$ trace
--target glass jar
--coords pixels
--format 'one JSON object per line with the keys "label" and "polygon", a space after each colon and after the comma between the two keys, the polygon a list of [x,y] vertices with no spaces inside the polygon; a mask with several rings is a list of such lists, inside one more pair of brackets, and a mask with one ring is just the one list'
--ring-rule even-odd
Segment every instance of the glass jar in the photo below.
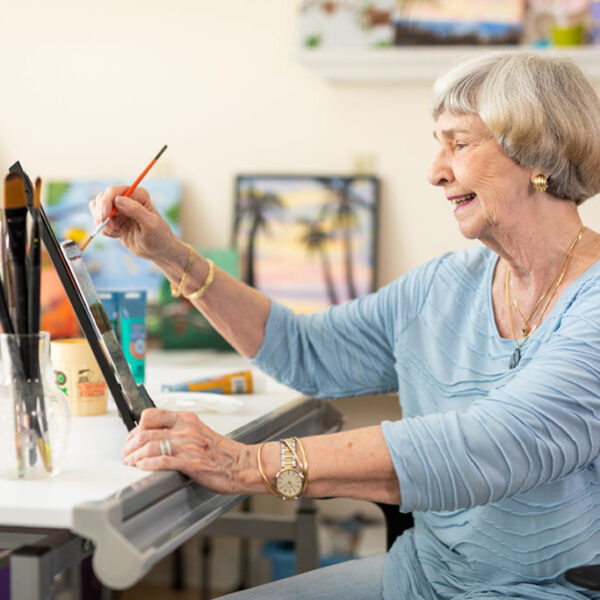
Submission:
{"label": "glass jar", "polygon": [[36,479],[57,474],[64,456],[69,434],[70,410],[67,398],[55,385],[53,369],[50,360],[50,336],[46,331],[38,334],[0,334],[0,345],[1,376],[0,385],[0,479]]}

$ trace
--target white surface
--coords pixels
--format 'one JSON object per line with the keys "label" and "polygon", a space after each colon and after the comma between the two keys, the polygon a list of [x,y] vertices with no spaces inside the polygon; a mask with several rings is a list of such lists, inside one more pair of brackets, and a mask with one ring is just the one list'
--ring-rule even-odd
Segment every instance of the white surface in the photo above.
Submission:
{"label": "white surface", "polygon": [[202,392],[166,392],[153,397],[154,402],[159,408],[178,411],[207,412],[212,412],[220,414],[233,414],[238,413],[244,409],[245,403],[242,399],[231,394],[226,395],[222,394]]}
{"label": "white surface", "polygon": [[[108,415],[88,417],[73,417],[66,459],[59,474],[51,478],[29,481],[12,481],[0,480],[0,525],[57,527],[66,529],[71,526],[72,507],[91,500],[100,500],[151,474],[122,464],[120,457],[127,431],[111,401]],[[150,352],[147,358],[146,386],[151,396],[158,393],[161,383],[172,383],[220,374],[250,367],[240,356],[230,353],[181,351],[165,353]],[[209,426],[224,435],[300,396],[300,394],[267,378],[266,389],[261,393],[241,396],[244,406],[233,414],[220,414],[213,412],[197,413]]]}
{"label": "white surface", "polygon": [[[338,83],[371,83],[432,82],[452,66],[464,58],[494,51],[518,51],[523,48],[519,46],[412,46],[403,47],[356,50],[349,49],[323,50],[303,50],[298,52],[297,59],[327,81]],[[593,79],[600,79],[600,47],[582,46],[565,48],[527,49],[544,54],[549,54],[571,58],[577,64]]]}

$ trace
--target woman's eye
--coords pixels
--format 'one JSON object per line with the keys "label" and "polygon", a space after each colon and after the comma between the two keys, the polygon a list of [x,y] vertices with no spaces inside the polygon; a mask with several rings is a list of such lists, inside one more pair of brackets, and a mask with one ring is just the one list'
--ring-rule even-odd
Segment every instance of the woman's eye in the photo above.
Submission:
{"label": "woman's eye", "polygon": [[456,142],[454,143],[454,147],[456,150],[460,150],[468,146],[466,145],[468,144],[461,142]]}

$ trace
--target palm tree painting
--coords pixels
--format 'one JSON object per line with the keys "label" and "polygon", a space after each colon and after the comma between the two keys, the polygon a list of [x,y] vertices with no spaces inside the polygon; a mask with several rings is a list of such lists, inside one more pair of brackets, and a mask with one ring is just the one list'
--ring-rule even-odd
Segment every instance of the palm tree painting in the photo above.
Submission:
{"label": "palm tree painting", "polygon": [[340,232],[342,238],[344,255],[344,270],[348,295],[350,299],[355,299],[357,295],[353,272],[353,258],[352,253],[353,239],[352,232],[359,223],[357,213],[360,208],[368,208],[368,202],[358,194],[354,193],[348,179],[340,178],[327,182],[331,192],[331,200],[324,204],[321,211],[322,218],[332,218],[336,229]]}
{"label": "palm tree painting", "polygon": [[275,194],[258,189],[251,186],[240,199],[239,207],[235,215],[234,235],[236,235],[244,217],[247,215],[251,222],[250,231],[247,237],[247,244],[245,252],[245,262],[244,279],[249,285],[256,286],[256,281],[255,248],[258,232],[268,232],[268,225],[269,215],[278,209],[282,207],[282,200]]}
{"label": "palm tree painting", "polygon": [[321,263],[323,279],[328,298],[331,304],[337,304],[338,302],[336,291],[333,282],[331,267],[327,251],[327,242],[330,238],[330,234],[325,231],[320,221],[311,221],[303,218],[300,222],[307,228],[301,238],[301,240],[309,252],[316,252],[319,256]]}
{"label": "palm tree painting", "polygon": [[314,312],[366,294],[375,290],[375,246],[379,182],[373,176],[269,175],[240,175],[236,180],[236,200],[234,234],[234,244],[242,258],[245,280],[272,298],[290,307],[297,312]]}

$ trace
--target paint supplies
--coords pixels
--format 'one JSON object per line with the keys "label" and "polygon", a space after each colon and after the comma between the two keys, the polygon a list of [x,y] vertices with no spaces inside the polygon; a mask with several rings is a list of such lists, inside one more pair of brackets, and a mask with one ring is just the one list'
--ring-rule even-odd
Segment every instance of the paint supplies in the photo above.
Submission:
{"label": "paint supplies", "polygon": [[253,393],[256,387],[252,372],[249,370],[240,371],[202,379],[174,384],[164,384],[161,388],[161,392],[208,392],[220,394],[236,394]]}
{"label": "paint supplies", "polygon": [[0,294],[0,321],[3,333],[0,337],[0,353],[4,377],[0,392],[0,478],[37,478],[56,473],[68,438],[70,414],[67,399],[51,382],[49,363],[49,333],[40,331],[40,250],[39,219],[41,188],[41,180],[37,179],[34,186],[18,162],[10,167],[10,174],[4,179],[4,196],[0,204],[2,220],[2,254]]}
{"label": "paint supplies", "polygon": [[146,336],[146,290],[122,292],[119,299],[119,325],[121,345],[125,356],[137,384],[143,383],[145,374]]}
{"label": "paint supplies", "polygon": [[147,335],[146,324],[146,290],[110,291],[104,290],[98,294],[111,325],[121,343],[122,350],[136,383],[140,384],[144,382],[145,372],[146,339]]}

